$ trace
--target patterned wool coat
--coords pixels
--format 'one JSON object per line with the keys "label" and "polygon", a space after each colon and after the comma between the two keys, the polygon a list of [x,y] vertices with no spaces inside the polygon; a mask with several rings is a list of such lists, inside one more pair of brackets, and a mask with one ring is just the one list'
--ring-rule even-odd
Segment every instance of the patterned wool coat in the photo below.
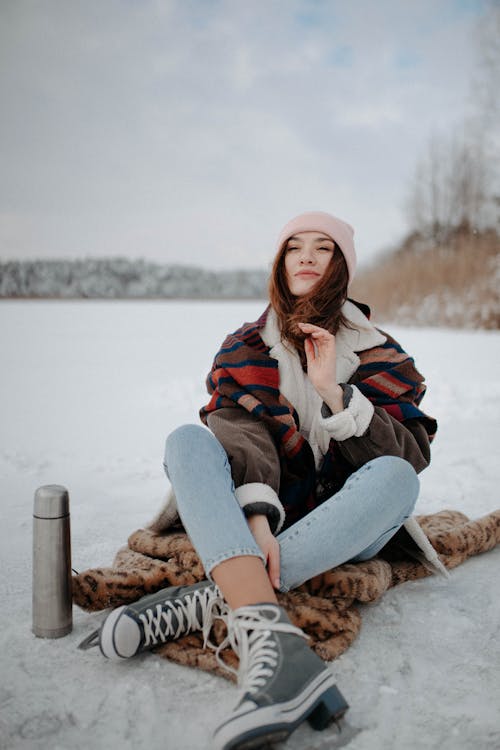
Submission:
{"label": "patterned wool coat", "polygon": [[[436,431],[436,422],[418,408],[425,392],[424,379],[416,369],[413,360],[396,341],[369,323],[366,306],[348,301],[342,310],[350,323],[336,334],[337,382],[344,385],[344,411],[332,415],[314,390],[302,368],[298,355],[282,342],[274,313],[269,306],[255,323],[246,324],[226,338],[216,356],[207,380],[210,401],[200,412],[201,418],[214,433],[228,453],[238,500],[246,515],[265,512],[275,533],[289,526],[341,488],[349,475],[369,460],[379,455],[399,455],[412,463],[418,472],[426,467],[430,459],[429,445]],[[446,572],[415,518],[409,518],[399,534],[401,543],[435,570]],[[172,492],[152,525],[156,530],[167,528],[177,517],[175,498]]]}

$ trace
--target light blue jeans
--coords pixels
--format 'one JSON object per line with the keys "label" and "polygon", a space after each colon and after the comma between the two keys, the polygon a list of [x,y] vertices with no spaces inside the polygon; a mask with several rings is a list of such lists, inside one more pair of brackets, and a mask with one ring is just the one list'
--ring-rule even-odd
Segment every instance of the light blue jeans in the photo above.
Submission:
{"label": "light blue jeans", "polygon": [[[383,547],[412,513],[419,492],[419,481],[413,466],[399,457],[383,456],[370,461],[350,476],[341,490],[277,536],[280,546],[280,591],[289,591],[312,577],[347,561],[359,561],[371,558]],[[166,442],[164,467],[176,495],[180,518],[203,564],[208,577],[215,566],[232,557],[250,555],[259,557],[265,562],[263,554],[256,543],[236,498],[229,460],[223,446],[209,430],[199,425],[183,425],[170,434]]]}

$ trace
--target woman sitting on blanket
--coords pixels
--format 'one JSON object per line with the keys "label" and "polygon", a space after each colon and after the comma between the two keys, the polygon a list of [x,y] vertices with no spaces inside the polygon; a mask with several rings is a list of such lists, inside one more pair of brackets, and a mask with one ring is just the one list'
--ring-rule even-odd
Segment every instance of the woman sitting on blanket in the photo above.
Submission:
{"label": "woman sitting on blanket", "polygon": [[200,412],[205,426],[187,425],[175,430],[166,441],[165,468],[175,493],[157,521],[156,528],[169,525],[179,516],[203,564],[208,579],[196,585],[166,589],[111,612],[100,631],[100,648],[107,658],[126,658],[157,644],[201,629],[207,639],[214,617],[224,618],[228,629],[227,641],[239,656],[240,701],[215,733],[215,746],[225,750],[252,747],[283,739],[306,718],[319,730],[344,713],[348,706],[334,683],[333,673],[308,646],[304,633],[292,624],[275,597],[346,561],[363,561],[376,555],[403,524],[434,568],[441,563],[412,515],[419,488],[417,474],[427,466],[436,423],[418,408],[426,387],[412,360],[391,337],[375,328],[368,320],[369,308],[346,297],[357,264],[351,226],[323,212],[309,212],[292,219],[280,233],[270,283],[270,304],[257,322],[246,324],[225,339],[207,379],[210,401]]}

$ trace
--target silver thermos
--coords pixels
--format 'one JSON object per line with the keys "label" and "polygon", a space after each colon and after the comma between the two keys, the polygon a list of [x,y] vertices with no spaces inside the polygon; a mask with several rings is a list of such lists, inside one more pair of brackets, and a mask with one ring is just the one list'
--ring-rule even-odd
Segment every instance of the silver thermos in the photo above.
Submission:
{"label": "silver thermos", "polygon": [[46,485],[36,490],[34,502],[33,525],[33,586],[32,597],[33,621],[32,630],[36,636],[48,638],[57,638],[68,634],[72,629],[72,599],[71,554],[69,499],[68,491],[60,485]]}

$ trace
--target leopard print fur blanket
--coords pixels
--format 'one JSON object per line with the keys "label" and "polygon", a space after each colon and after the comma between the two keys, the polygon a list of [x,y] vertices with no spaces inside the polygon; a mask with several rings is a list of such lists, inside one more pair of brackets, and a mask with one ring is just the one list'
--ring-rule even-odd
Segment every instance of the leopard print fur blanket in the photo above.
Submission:
{"label": "leopard print fur blanket", "polygon": [[[348,648],[360,630],[361,614],[357,605],[377,601],[387,589],[404,582],[419,579],[431,574],[427,566],[408,554],[407,540],[396,535],[377,557],[365,562],[341,565],[312,579],[293,591],[278,595],[279,601],[286,609],[292,621],[310,636],[311,646],[323,660],[333,660]],[[188,585],[203,579],[205,575],[202,565],[185,533],[179,529],[161,533],[140,528],[129,537],[127,546],[119,550],[111,567],[87,570],[73,577],[73,601],[86,611],[96,611],[125,604],[170,585]],[[437,513],[418,517],[419,522],[448,570],[457,567],[469,557],[494,548],[500,541],[500,509],[472,522],[461,512],[445,510]],[[193,666],[231,678],[232,674],[220,668],[213,650],[203,648],[202,634],[191,634],[155,649],[160,655],[181,664]],[[211,640],[216,645],[225,637],[223,622],[217,621],[212,631]],[[235,668],[237,659],[229,648],[220,652],[224,661]]]}

